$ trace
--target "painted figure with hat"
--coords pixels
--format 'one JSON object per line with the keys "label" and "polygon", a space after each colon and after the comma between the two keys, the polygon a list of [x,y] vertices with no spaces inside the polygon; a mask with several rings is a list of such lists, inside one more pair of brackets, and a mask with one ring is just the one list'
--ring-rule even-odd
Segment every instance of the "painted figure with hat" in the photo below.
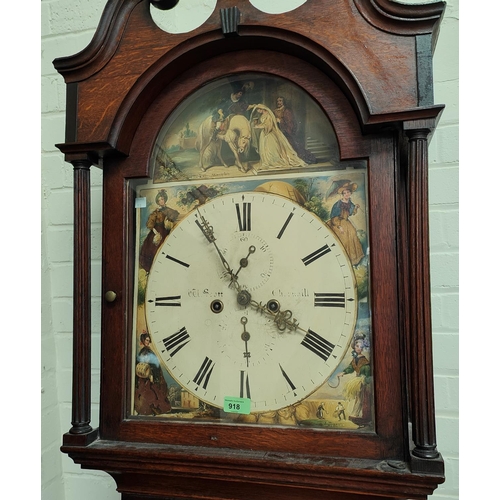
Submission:
{"label": "painted figure with hat", "polygon": [[254,83],[250,81],[244,83],[236,81],[231,83],[231,87],[232,91],[229,98],[223,100],[217,107],[217,109],[212,118],[215,125],[215,129],[214,133],[220,133],[224,131],[224,127],[227,122],[227,119],[232,115],[247,115],[248,103],[244,95],[249,91],[253,89]]}
{"label": "painted figure with hat", "polygon": [[352,193],[359,187],[354,183],[347,180],[334,183],[335,187],[329,191],[329,196],[336,194],[341,196],[339,200],[333,204],[330,214],[330,219],[327,224],[332,229],[343,245],[353,265],[357,265],[364,256],[364,252],[356,230],[350,219],[351,216],[356,215],[360,206],[359,204],[354,204],[351,199]]}
{"label": "painted figure with hat", "polygon": [[151,212],[146,223],[149,232],[142,244],[139,257],[139,265],[148,273],[149,273],[154,257],[164,239],[170,232],[179,215],[178,211],[167,206],[166,204],[168,197],[164,188],[156,194],[155,200],[157,208]]}
{"label": "painted figure with hat", "polygon": [[359,427],[365,427],[372,421],[371,409],[372,405],[371,396],[371,372],[370,363],[367,352],[369,348],[369,341],[365,333],[358,331],[354,335],[351,343],[352,353],[352,358],[351,362],[344,371],[337,375],[340,377],[350,374],[355,374],[355,377],[348,381],[344,387],[343,394],[346,400],[354,400],[354,404],[349,419],[351,421]]}

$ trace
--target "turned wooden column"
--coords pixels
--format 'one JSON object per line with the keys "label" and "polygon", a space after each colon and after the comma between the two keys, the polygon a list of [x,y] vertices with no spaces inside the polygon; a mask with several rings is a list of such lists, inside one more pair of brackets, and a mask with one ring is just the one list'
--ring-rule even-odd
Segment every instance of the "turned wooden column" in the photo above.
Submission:
{"label": "turned wooden column", "polygon": [[409,330],[409,347],[411,378],[411,406],[412,436],[414,444],[413,454],[420,458],[434,459],[438,456],[435,425],[432,352],[432,340],[429,241],[428,186],[428,138],[434,125],[434,120],[420,120],[404,123],[404,129],[409,140],[408,149],[408,232],[409,254],[408,258],[409,272],[409,309],[410,313]]}
{"label": "turned wooden column", "polygon": [[73,378],[72,407],[72,426],[69,433],[79,435],[92,432],[90,410],[91,402],[90,395],[91,379],[90,375],[91,367],[91,320],[90,301],[91,297],[90,282],[90,170],[91,162],[87,160],[76,160],[72,162],[74,169],[74,266],[73,297],[74,306],[73,327],[73,367],[72,374]]}

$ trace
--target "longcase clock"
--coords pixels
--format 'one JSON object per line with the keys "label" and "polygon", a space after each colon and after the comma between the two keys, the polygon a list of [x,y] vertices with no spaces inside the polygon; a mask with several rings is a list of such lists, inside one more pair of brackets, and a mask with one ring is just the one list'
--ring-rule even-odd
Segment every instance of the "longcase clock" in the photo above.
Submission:
{"label": "longcase clock", "polygon": [[[188,34],[167,34],[153,21],[155,8],[167,13],[176,1],[109,0],[92,43],[80,53],[53,61],[67,83],[66,139],[58,147],[75,169],[74,352],[72,422],[61,447],[76,463],[111,474],[124,500],[186,498],[237,499],[275,498],[396,499],[426,499],[444,479],[443,461],[438,451],[435,432],[430,307],[427,182],[427,146],[443,107],[433,103],[432,54],[444,8],[442,3],[409,6],[386,0],[312,0],[290,12],[271,16],[240,0],[219,0],[211,18]],[[90,419],[90,168],[103,169],[103,223],[100,427],[93,429]]]}

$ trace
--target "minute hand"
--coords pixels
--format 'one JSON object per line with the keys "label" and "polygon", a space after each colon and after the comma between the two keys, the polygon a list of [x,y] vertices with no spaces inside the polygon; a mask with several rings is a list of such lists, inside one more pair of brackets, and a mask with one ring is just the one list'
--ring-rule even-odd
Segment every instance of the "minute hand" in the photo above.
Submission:
{"label": "minute hand", "polygon": [[220,250],[216,242],[216,240],[213,229],[197,208],[200,219],[195,221],[199,228],[202,232],[208,241],[214,245],[223,265],[225,269],[229,274],[231,278],[231,283],[237,280],[237,276],[233,272],[229,264]]}

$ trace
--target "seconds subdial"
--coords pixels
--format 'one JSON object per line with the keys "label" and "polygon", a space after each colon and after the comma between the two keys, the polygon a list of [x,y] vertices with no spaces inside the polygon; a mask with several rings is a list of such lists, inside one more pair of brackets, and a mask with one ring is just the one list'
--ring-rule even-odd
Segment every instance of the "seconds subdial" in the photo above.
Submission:
{"label": "seconds subdial", "polygon": [[[231,263],[237,271],[236,273],[243,288],[252,291],[256,290],[266,284],[271,277],[274,269],[275,258],[268,243],[259,235],[248,232],[243,234],[233,233],[228,243],[228,247],[230,248],[229,255],[234,255],[233,259],[239,257],[237,262]],[[246,261],[243,265],[242,266],[242,261]]]}

